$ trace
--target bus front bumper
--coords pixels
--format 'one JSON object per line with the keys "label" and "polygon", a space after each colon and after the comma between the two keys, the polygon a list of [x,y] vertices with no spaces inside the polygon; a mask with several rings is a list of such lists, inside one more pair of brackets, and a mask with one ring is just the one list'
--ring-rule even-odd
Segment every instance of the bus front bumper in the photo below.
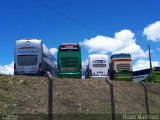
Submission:
{"label": "bus front bumper", "polygon": [[76,72],[78,73],[58,73],[58,77],[61,77],[64,78],[62,77],[66,78],[64,77],[69,78],[81,78],[82,77],[81,72]]}
{"label": "bus front bumper", "polygon": [[124,77],[116,76],[116,80],[123,81],[133,81],[133,77],[127,77],[129,76]]}
{"label": "bus front bumper", "polygon": [[104,80],[109,79],[109,76],[92,76],[90,77],[96,79],[100,79]]}

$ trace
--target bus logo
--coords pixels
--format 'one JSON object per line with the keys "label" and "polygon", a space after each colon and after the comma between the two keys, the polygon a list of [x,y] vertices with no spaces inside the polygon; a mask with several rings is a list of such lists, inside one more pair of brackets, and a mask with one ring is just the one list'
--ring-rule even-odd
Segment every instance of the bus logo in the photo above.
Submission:
{"label": "bus logo", "polygon": [[27,40],[26,45],[29,45],[31,43],[28,41]]}

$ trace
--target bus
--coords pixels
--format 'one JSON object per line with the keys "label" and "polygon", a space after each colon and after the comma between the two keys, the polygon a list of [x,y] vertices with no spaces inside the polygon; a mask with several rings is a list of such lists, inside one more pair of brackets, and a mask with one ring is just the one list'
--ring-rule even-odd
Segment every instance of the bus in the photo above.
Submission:
{"label": "bus", "polygon": [[82,65],[81,52],[81,48],[79,44],[75,43],[63,43],[58,46],[57,60],[58,68],[58,77],[77,78],[81,78],[82,76]]}
{"label": "bus", "polygon": [[[151,79],[150,68],[141,70],[133,71],[133,81],[137,81],[136,82],[140,81],[147,82],[151,82]],[[152,71],[152,74],[154,82],[159,83],[160,83],[160,67],[153,67],[151,73]]]}
{"label": "bus", "polygon": [[132,62],[131,55],[129,54],[123,53],[119,53],[121,54],[113,54],[110,58],[110,74],[109,72],[110,76],[110,79],[113,80],[118,80],[127,81],[131,81],[132,79]]}
{"label": "bus", "polygon": [[14,57],[14,75],[43,75],[47,72],[45,71],[49,71],[53,74],[52,75],[56,76],[58,71],[57,70],[56,61],[54,57],[49,50],[42,41],[43,40],[37,39],[19,39],[21,40],[17,40],[16,43]]}
{"label": "bus", "polygon": [[159,83],[160,83],[160,67],[153,67],[153,70],[152,70],[154,78],[154,82]]}
{"label": "bus", "polygon": [[87,78],[102,78],[109,79],[109,73],[108,75],[109,71],[108,73],[109,69],[109,59],[108,55],[100,54],[91,54],[90,56],[89,54],[88,61],[88,66],[87,64],[86,69],[84,73],[86,79]]}

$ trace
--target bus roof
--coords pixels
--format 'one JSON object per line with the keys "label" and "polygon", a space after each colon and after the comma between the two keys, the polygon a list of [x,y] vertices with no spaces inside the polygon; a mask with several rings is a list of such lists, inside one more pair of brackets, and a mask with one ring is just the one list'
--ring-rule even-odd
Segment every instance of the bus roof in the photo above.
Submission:
{"label": "bus roof", "polygon": [[25,47],[23,48],[28,47],[33,47],[40,48],[42,44],[42,40],[38,39],[19,39],[21,40],[17,40],[16,43],[16,48],[22,48]]}
{"label": "bus roof", "polygon": [[110,57],[111,59],[116,58],[131,58],[131,54],[125,53],[122,53],[118,54],[114,54]]}
{"label": "bus roof", "polygon": [[103,59],[101,58],[105,59],[108,59],[108,55],[102,54],[91,54],[90,53],[89,58],[94,59]]}
{"label": "bus roof", "polygon": [[62,43],[59,45],[80,45],[77,43]]}
{"label": "bus roof", "polygon": [[22,49],[35,48],[39,48],[43,50],[43,55],[44,55],[50,58],[53,57],[52,53],[51,52],[42,41],[43,40],[37,39],[19,39],[21,40],[17,40],[16,43],[16,48],[18,49]]}
{"label": "bus roof", "polygon": [[133,76],[143,75],[150,74],[150,68],[146,69],[145,69],[134,71],[133,72]]}

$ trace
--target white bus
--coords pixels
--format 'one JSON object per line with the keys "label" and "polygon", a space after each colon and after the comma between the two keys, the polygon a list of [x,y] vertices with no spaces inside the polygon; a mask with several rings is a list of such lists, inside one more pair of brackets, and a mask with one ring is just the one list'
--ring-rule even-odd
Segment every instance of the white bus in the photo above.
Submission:
{"label": "white bus", "polygon": [[53,57],[51,53],[42,41],[43,40],[37,39],[20,39],[22,40],[17,40],[16,43],[14,59],[14,74],[17,75],[32,75],[30,74],[39,75],[43,75],[46,71],[50,71],[53,75],[57,75],[57,70],[55,58]]}
{"label": "white bus", "polygon": [[89,54],[88,61],[88,66],[87,64],[86,69],[84,73],[85,74],[85,78],[91,78],[89,77],[96,78],[105,78],[109,79],[109,59],[108,55],[100,54],[91,54],[90,56]]}

